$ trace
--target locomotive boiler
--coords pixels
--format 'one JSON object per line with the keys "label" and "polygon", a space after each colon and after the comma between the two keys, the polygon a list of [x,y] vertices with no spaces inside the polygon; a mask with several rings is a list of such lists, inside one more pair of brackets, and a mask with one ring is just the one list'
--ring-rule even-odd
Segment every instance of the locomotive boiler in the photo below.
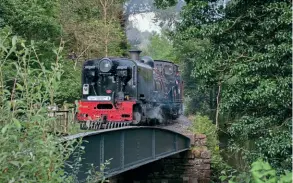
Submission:
{"label": "locomotive boiler", "polygon": [[140,51],[132,50],[130,53],[130,58],[119,58],[113,57],[97,59],[91,59],[84,62],[82,73],[82,98],[78,103],[77,121],[81,123],[81,129],[90,129],[113,128],[131,125],[148,125],[156,121],[163,121],[169,118],[177,118],[182,111],[182,82],[179,77],[178,66],[168,61],[155,61],[149,57],[144,57],[140,58]]}

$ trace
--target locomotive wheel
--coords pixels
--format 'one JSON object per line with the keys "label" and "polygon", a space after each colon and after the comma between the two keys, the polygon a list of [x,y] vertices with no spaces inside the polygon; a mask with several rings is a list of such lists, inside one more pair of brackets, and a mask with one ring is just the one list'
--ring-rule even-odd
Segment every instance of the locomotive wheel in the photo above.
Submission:
{"label": "locomotive wheel", "polygon": [[142,118],[142,116],[140,112],[137,111],[133,113],[133,123],[136,124],[140,123]]}
{"label": "locomotive wheel", "polygon": [[133,124],[135,124],[135,125],[140,123],[142,119],[142,114],[140,108],[137,106],[135,106],[133,110]]}
{"label": "locomotive wheel", "polygon": [[171,115],[170,115],[172,120],[176,120],[179,116],[178,110],[174,110]]}

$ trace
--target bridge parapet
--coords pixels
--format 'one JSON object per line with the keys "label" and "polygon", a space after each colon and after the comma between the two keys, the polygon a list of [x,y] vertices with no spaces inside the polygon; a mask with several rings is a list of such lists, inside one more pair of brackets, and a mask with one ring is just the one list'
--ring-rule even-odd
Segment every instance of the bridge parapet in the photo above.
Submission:
{"label": "bridge parapet", "polygon": [[[104,177],[111,177],[126,171],[175,154],[190,150],[190,139],[182,134],[166,129],[151,127],[125,127],[122,128],[83,133],[65,137],[64,140],[68,140],[77,139],[81,137],[85,140],[83,143],[85,153],[81,155],[82,162],[80,162],[81,166],[79,169],[78,179],[82,181],[86,179],[89,165],[93,164],[98,172],[101,164],[105,163],[106,160],[111,160],[107,168],[104,172]],[[66,171],[69,173],[74,165],[74,157],[72,156],[67,163],[72,166],[67,166]]]}

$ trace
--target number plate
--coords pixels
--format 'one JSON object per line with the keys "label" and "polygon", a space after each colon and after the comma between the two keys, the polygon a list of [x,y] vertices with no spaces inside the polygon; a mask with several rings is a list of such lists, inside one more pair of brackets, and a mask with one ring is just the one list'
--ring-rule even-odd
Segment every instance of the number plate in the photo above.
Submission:
{"label": "number plate", "polygon": [[111,97],[109,96],[88,96],[87,98],[88,100],[101,101],[110,101],[111,99]]}

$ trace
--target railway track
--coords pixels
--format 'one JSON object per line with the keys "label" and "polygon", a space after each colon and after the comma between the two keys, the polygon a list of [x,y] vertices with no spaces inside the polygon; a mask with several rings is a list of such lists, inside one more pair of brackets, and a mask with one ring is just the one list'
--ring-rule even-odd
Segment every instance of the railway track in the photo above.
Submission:
{"label": "railway track", "polygon": [[80,129],[85,130],[95,130],[110,129],[119,128],[129,126],[131,126],[131,122],[110,122],[106,123],[100,122],[92,122],[89,121],[85,122],[80,122]]}
{"label": "railway track", "polygon": [[[184,116],[180,116],[178,119],[174,120],[168,120],[164,123],[159,123],[150,125],[153,126],[171,130],[176,132],[183,133],[189,131],[188,128],[191,127],[192,123],[188,118]],[[83,130],[94,130],[96,131],[110,129],[120,128],[132,126],[131,122],[122,122],[118,123],[112,122],[105,123],[97,122],[91,122],[87,121],[89,122],[81,122],[80,124],[80,128]],[[142,126],[146,126],[144,125],[139,125]]]}

